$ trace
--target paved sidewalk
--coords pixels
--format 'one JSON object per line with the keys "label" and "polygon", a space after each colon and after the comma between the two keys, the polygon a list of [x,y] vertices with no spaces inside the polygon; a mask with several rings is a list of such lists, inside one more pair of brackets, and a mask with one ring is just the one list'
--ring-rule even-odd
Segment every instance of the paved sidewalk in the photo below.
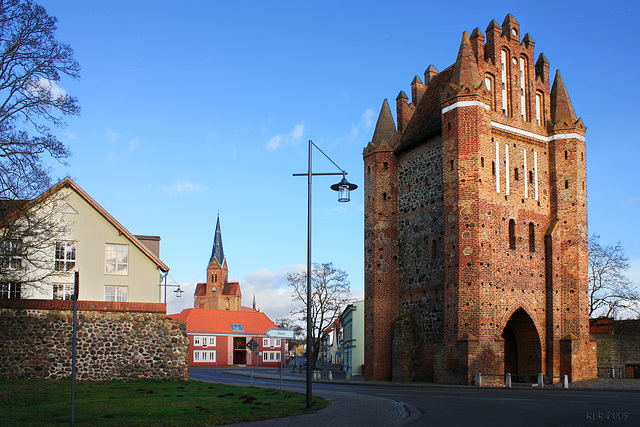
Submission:
{"label": "paved sidewalk", "polygon": [[[308,414],[296,416],[244,423],[233,424],[239,426],[357,426],[363,425],[370,426],[402,426],[418,419],[421,415],[420,411],[410,405],[403,404],[390,399],[344,392],[326,392],[314,389],[314,394],[321,396],[329,401],[329,405],[322,410]],[[352,384],[365,383],[363,376],[354,376],[348,381],[346,375],[337,366],[319,363],[317,371],[319,376],[314,382],[329,382],[329,372],[334,383]],[[306,381],[306,370],[298,367],[294,370],[291,365],[284,368],[282,376],[283,380],[289,380]],[[260,368],[253,371],[254,378],[263,378],[280,379],[280,371],[276,368]],[[250,375],[247,370],[230,370],[224,371],[240,375]]]}
{"label": "paved sidewalk", "polygon": [[329,405],[324,409],[310,414],[245,423],[233,424],[239,426],[334,426],[402,426],[418,419],[421,414],[418,410],[410,406],[399,403],[390,399],[348,393],[328,392],[314,392],[330,401]]}
{"label": "paved sidewalk", "polygon": [[[245,423],[233,424],[240,426],[351,426],[400,426],[408,424],[420,418],[421,412],[412,406],[390,399],[343,392],[325,392],[315,389],[313,393],[319,395],[330,401],[329,405],[321,410],[310,414]],[[365,381],[362,376],[354,376],[347,380],[346,376],[337,366],[319,363],[318,368],[319,378],[314,378],[314,383],[320,382],[327,383],[382,385],[395,386],[436,387],[469,387],[426,383],[396,383],[384,381]],[[573,390],[582,390],[623,391],[640,392],[640,380],[626,379],[599,378],[570,384],[569,388]],[[284,368],[282,376],[283,380],[293,380],[306,381],[306,370],[294,369],[290,366]],[[276,368],[258,368],[253,371],[253,377],[280,379],[280,371]],[[251,375],[246,369],[230,369],[224,371],[240,375]],[[546,388],[551,389],[560,389],[561,385],[557,384]]]}

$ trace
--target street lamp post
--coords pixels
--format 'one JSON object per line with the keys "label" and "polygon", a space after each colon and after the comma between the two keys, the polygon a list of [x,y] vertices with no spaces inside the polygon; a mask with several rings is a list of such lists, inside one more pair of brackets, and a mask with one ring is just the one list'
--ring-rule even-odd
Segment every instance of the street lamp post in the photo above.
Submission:
{"label": "street lamp post", "polygon": [[[355,190],[357,185],[350,183],[346,180],[346,176],[347,172],[342,169],[318,147],[309,139],[308,154],[308,169],[307,173],[297,173],[292,176],[308,176],[308,212],[307,235],[307,338],[307,354],[306,397],[307,409],[312,408],[312,366],[311,359],[313,343],[311,338],[313,325],[312,324],[312,311],[311,309],[312,293],[311,276],[312,278],[311,261],[312,200],[312,176],[323,176],[340,175],[343,177],[340,182],[331,186],[331,189],[338,192],[338,202],[348,202],[350,199],[350,191]],[[340,173],[312,173],[312,150],[313,146],[341,171]]]}
{"label": "street lamp post", "polygon": [[163,284],[161,280],[160,286],[164,286],[164,301],[166,305],[167,303],[167,287],[174,287],[178,288],[173,292],[175,292],[177,297],[180,298],[182,293],[184,292],[181,288],[179,284],[168,284],[167,281],[168,272],[164,274],[164,282]]}

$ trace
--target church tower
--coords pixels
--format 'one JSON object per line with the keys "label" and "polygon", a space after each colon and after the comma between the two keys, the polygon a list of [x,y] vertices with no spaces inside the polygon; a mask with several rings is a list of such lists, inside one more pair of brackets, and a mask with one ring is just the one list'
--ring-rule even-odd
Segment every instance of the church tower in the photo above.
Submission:
{"label": "church tower", "polygon": [[241,293],[239,283],[228,283],[228,268],[226,259],[224,253],[220,223],[220,219],[218,215],[212,251],[207,268],[207,276],[206,283],[198,283],[194,297],[194,308],[200,308],[218,310],[233,310],[238,311],[241,307]]}

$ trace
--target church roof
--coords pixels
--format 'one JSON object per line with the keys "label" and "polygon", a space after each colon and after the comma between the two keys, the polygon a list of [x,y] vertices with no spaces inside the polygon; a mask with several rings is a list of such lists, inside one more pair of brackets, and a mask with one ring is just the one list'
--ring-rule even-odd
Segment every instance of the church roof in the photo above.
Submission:
{"label": "church roof", "polygon": [[223,284],[222,295],[236,295],[240,296],[241,294],[240,286],[239,282],[231,282]]}
{"label": "church roof", "polygon": [[[263,334],[269,329],[277,327],[273,321],[263,312],[254,311],[247,307],[242,307],[242,311],[218,310],[200,309],[192,308],[186,309],[177,314],[168,315],[168,318],[185,321],[188,333],[218,333],[242,335],[259,334]],[[238,330],[236,325],[241,325],[243,330]]]}
{"label": "church roof", "polygon": [[[233,282],[229,283],[222,284],[222,295],[234,295],[241,296],[241,290],[239,282]],[[197,283],[195,291],[193,296],[206,296],[206,287],[207,283],[201,283]]]}
{"label": "church roof", "polygon": [[206,284],[208,283],[197,283],[196,290],[195,288],[194,296],[205,296],[206,294]]}
{"label": "church roof", "polygon": [[218,215],[216,228],[213,245],[212,252],[208,265],[210,265],[212,260],[215,258],[220,266],[222,267],[224,262],[224,253],[221,234],[220,221],[219,215]]}

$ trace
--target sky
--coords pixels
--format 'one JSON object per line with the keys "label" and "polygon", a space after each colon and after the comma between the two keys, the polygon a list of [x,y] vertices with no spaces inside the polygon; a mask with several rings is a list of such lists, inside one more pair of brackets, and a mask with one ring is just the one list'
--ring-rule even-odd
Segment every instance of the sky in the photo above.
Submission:
{"label": "sky", "polygon": [[[171,268],[169,284],[179,284],[186,293],[179,299],[169,297],[169,313],[192,306],[195,283],[204,280],[219,213],[230,280],[240,280],[244,305],[251,306],[254,293],[257,306],[273,319],[285,317],[291,308],[290,290],[286,285],[286,273],[303,270],[306,263],[307,179],[291,175],[307,171],[308,140],[313,140],[360,188],[353,192],[351,203],[339,203],[331,187],[340,177],[313,177],[312,262],[330,262],[348,273],[354,298],[363,299],[363,149],[370,140],[384,98],[393,106],[400,89],[410,94],[410,82],[433,64],[441,72],[455,61],[463,31],[484,30],[494,18],[500,25],[509,12],[518,20],[522,34],[530,33],[535,43],[535,57],[543,52],[550,63],[550,76],[560,69],[575,110],[587,127],[588,232],[601,235],[601,243],[621,242],[632,265],[627,276],[640,284],[640,180],[638,176],[640,110],[638,26],[640,6],[636,1],[544,1],[533,2],[331,1],[313,2],[287,1],[37,1],[58,19],[57,39],[71,45],[82,68],[80,81],[63,78],[58,86],[78,99],[83,111],[55,133],[74,153],[66,165],[54,164],[54,179],[72,178],[133,234],[161,235],[161,259]],[[314,149],[313,172],[340,172],[335,166]]]}

